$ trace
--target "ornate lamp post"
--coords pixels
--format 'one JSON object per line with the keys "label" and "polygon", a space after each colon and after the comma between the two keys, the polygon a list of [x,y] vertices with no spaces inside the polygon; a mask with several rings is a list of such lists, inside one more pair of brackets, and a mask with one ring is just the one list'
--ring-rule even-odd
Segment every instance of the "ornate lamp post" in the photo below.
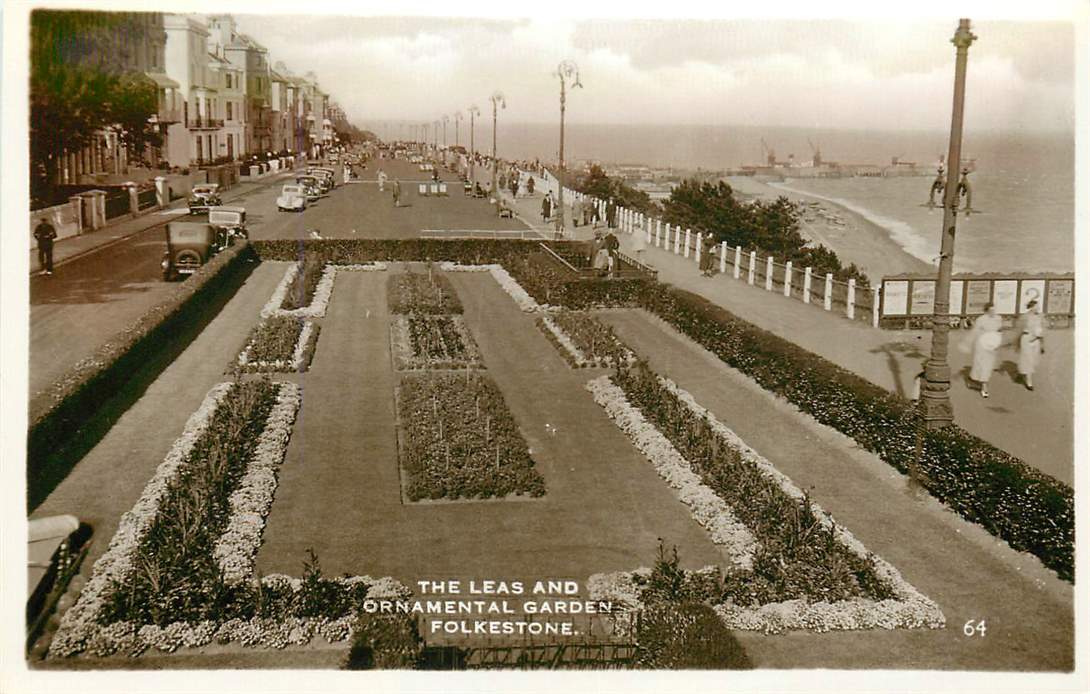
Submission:
{"label": "ornate lamp post", "polygon": [[[935,292],[932,348],[931,355],[924,367],[924,374],[918,406],[922,429],[938,429],[953,422],[953,410],[949,399],[950,369],[947,359],[950,324],[950,288],[954,254],[956,222],[959,203],[959,186],[947,184],[944,191],[943,225],[939,266]],[[952,41],[956,48],[955,76],[951,128],[947,159],[951,182],[961,161],[961,149],[966,73],[968,49],[976,37],[971,33],[969,19],[961,19]]]}
{"label": "ornate lamp post", "polygon": [[497,139],[496,135],[497,131],[497,120],[498,108],[506,108],[505,98],[502,92],[496,91],[490,97],[493,107],[493,136],[492,159],[492,170],[491,195],[497,195],[496,191],[497,183],[497,170],[496,147]]}
{"label": "ornate lamp post", "polygon": [[447,134],[446,128],[449,121],[449,116],[445,114],[442,116],[443,132],[443,146],[445,150],[447,145],[446,132]]}
{"label": "ornate lamp post", "polygon": [[560,97],[560,132],[559,155],[559,171],[560,177],[558,188],[556,231],[557,238],[562,238],[564,233],[564,200],[563,196],[564,186],[564,118],[566,107],[566,89],[568,80],[573,80],[571,88],[582,87],[577,66],[572,60],[564,60],[559,65],[555,74],[559,77],[561,86]]}
{"label": "ornate lamp post", "polygon": [[469,108],[470,116],[470,181],[476,185],[476,149],[473,143],[473,119],[474,115],[481,115],[481,110],[475,104]]}
{"label": "ornate lamp post", "polygon": [[463,115],[461,111],[456,111],[453,115],[453,119],[455,123],[456,133],[456,141],[455,145],[456,147],[460,146],[459,129],[459,122],[463,119]]}

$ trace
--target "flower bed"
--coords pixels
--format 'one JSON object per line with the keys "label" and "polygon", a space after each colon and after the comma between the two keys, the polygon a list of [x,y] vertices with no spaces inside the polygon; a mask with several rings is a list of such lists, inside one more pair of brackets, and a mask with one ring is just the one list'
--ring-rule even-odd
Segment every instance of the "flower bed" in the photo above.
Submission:
{"label": "flower bed", "polygon": [[454,288],[446,277],[429,266],[428,271],[424,273],[411,272],[392,275],[388,280],[387,295],[390,314],[419,314],[440,315],[461,314],[463,310]]}
{"label": "flower bed", "polygon": [[[386,264],[381,262],[368,264],[346,265],[320,264],[313,260],[308,260],[303,263],[294,263],[288,266],[284,276],[261,311],[261,318],[286,315],[301,317],[319,318],[324,316],[332,293],[337,273],[345,271],[383,271],[387,269]],[[298,286],[303,286],[303,295],[310,297],[303,303],[294,302],[298,295]],[[309,272],[308,279],[300,280],[300,268],[301,264]],[[313,280],[314,286],[312,292],[305,289]],[[314,268],[320,268],[319,274]],[[286,307],[294,304],[293,308]]]}
{"label": "flower bed", "polygon": [[1031,552],[1063,579],[1074,581],[1074,501],[1072,488],[955,426],[924,433],[922,453],[916,461],[917,416],[913,404],[846,370],[779,337],[751,325],[701,297],[669,287],[664,291],[647,292],[642,299],[643,306],[769,391],[781,396],[821,423],[833,427],[904,474],[915,467],[917,478],[932,495],[968,520],[979,524],[1017,550]]}
{"label": "flower bed", "polygon": [[610,366],[618,360],[629,360],[631,353],[615,334],[612,327],[606,325],[588,312],[560,309],[541,314],[536,322],[538,327],[554,345],[569,364],[574,368]]}
{"label": "flower bed", "polygon": [[182,647],[235,642],[248,647],[282,648],[290,644],[305,644],[317,635],[331,642],[346,639],[354,630],[363,598],[398,599],[410,594],[398,581],[361,576],[324,579],[315,556],[309,557],[302,578],[274,575],[258,578],[253,575],[253,563],[276,486],[276,473],[283,458],[300,400],[300,389],[296,384],[254,381],[214,386],[193,416],[131,511],[127,513],[75,605],[66,612],[49,648],[50,657],[68,657],[85,651],[98,657],[116,654],[139,655],[151,647],[168,653]]}
{"label": "flower bed", "polygon": [[[658,468],[671,469],[671,454],[679,452],[691,469],[751,534],[755,541],[749,566],[740,561],[728,570],[715,593],[702,596],[716,604],[716,609],[729,628],[777,632],[790,629],[826,630],[837,629],[943,627],[946,620],[937,606],[905,581],[896,569],[871,553],[783,475],[681,389],[641,365],[619,372],[615,386],[605,375],[589,385],[600,402]],[[598,585],[611,585],[621,595],[639,594],[639,589],[624,586],[625,581],[638,581],[638,574],[622,574]],[[672,447],[648,445],[654,433],[667,437]]]}
{"label": "flower bed", "polygon": [[319,329],[314,323],[289,315],[277,315],[265,319],[254,328],[249,337],[245,347],[238,356],[238,365],[241,370],[247,372],[301,372],[307,368],[313,355]]}
{"label": "flower bed", "polygon": [[426,315],[395,316],[391,323],[391,338],[394,361],[396,370],[482,368],[482,363],[478,349],[460,316]]}
{"label": "flower bed", "polygon": [[528,494],[537,498],[545,493],[544,481],[530,456],[527,445],[498,388],[492,380],[478,372],[468,370],[464,373],[429,373],[425,375],[402,377],[397,390],[398,415],[402,433],[399,451],[405,476],[402,483],[409,500],[486,498]]}
{"label": "flower bed", "polygon": [[[288,311],[304,308],[311,304],[320,281],[326,276],[325,269],[325,263],[315,258],[308,258],[302,262],[295,265],[297,270],[278,308]],[[329,275],[332,280],[332,271]]]}

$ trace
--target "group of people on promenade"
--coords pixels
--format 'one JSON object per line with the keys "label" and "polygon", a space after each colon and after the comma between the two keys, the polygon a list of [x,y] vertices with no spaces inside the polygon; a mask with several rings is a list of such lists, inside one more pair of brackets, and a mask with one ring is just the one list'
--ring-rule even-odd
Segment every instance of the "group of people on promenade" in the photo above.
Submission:
{"label": "group of people on promenade", "polygon": [[[977,318],[969,334],[959,347],[963,353],[973,355],[969,375],[969,380],[978,385],[982,398],[989,398],[988,384],[997,365],[999,350],[1005,343],[1002,335],[1003,321],[993,302],[985,305],[985,313]],[[1044,322],[1038,299],[1034,298],[1027,303],[1027,311],[1019,316],[1015,324],[1013,344],[1018,349],[1017,370],[1017,379],[1027,390],[1034,391],[1033,377],[1044,351]]]}

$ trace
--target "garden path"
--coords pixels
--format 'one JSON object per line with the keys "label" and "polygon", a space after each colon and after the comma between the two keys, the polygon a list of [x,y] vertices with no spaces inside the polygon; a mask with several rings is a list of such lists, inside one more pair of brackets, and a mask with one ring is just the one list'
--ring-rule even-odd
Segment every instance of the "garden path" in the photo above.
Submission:
{"label": "garden path", "polygon": [[[674,380],[794,482],[876,554],[893,564],[911,584],[940,605],[948,620],[946,629],[787,634],[772,636],[742,632],[737,634],[756,667],[791,668],[911,668],[985,670],[1052,670],[1073,668],[1073,629],[1072,590],[1028,554],[1017,553],[979,527],[967,523],[926,495],[915,496],[906,486],[906,478],[838,432],[823,426],[769,392],[660,320],[638,309],[603,312],[620,337],[658,372]],[[968,620],[986,620],[986,636],[966,637],[962,630]]]}
{"label": "garden path", "polygon": [[[507,579],[569,578],[583,582],[591,573],[634,568],[654,562],[659,535],[679,546],[690,567],[721,561],[717,549],[647,462],[608,419],[582,386],[593,372],[571,370],[526,314],[522,313],[488,273],[450,273],[465,308],[465,319],[480,348],[489,374],[498,383],[546,481],[547,493],[542,499],[403,505],[400,498],[394,430],[393,373],[389,353],[386,273],[339,273],[310,372],[303,375],[304,401],[289,449],[257,562],[259,571],[298,574],[306,548],[314,548],[327,575],[346,573],[394,576],[407,583],[420,579]],[[558,431],[554,436],[546,432],[546,422]]]}

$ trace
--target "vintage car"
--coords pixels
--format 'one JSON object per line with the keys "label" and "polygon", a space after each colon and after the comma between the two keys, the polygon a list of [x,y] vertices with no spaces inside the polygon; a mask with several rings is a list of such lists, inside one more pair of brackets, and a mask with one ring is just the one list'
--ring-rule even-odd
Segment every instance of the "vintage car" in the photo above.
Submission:
{"label": "vintage car", "polygon": [[280,196],[277,199],[277,207],[279,211],[284,211],[288,210],[301,211],[305,210],[307,206],[307,197],[303,186],[298,184],[288,184],[283,186]]}
{"label": "vintage car", "polygon": [[193,273],[226,246],[225,234],[219,232],[212,224],[200,222],[171,222],[166,225],[166,237],[167,247],[161,262],[163,280],[170,281]]}
{"label": "vintage car", "polygon": [[311,175],[301,174],[296,177],[296,183],[303,187],[306,196],[308,201],[315,201],[319,199],[323,193],[323,188],[321,178]]}
{"label": "vintage car", "polygon": [[208,222],[224,236],[226,245],[231,245],[235,239],[248,239],[248,233],[246,225],[246,211],[244,207],[230,206],[218,206],[209,209]]}
{"label": "vintage car", "polygon": [[222,201],[218,192],[219,184],[198,184],[193,186],[191,193],[188,199],[188,205],[190,214],[195,214],[205,212],[211,207],[221,205]]}
{"label": "vintage car", "polygon": [[336,186],[335,175],[333,169],[322,167],[308,167],[305,174],[318,177],[322,183],[324,192],[331,190]]}

